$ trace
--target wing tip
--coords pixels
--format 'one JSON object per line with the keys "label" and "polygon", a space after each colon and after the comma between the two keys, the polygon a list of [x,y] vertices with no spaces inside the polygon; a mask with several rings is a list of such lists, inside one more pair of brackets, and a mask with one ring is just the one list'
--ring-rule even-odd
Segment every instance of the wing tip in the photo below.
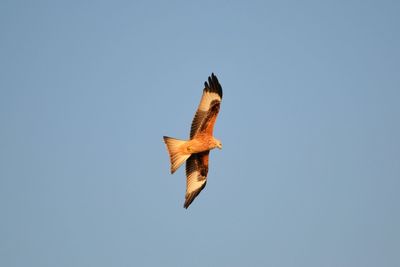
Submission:
{"label": "wing tip", "polygon": [[186,209],[188,209],[188,208],[194,200],[200,193],[205,187],[207,183],[207,181],[205,181],[201,186],[201,187],[194,191],[188,194],[186,194],[185,198],[185,202],[183,207]]}
{"label": "wing tip", "polygon": [[197,190],[196,191],[189,194],[186,194],[185,199],[185,201],[183,206],[185,209],[189,209],[188,208],[191,204],[197,195],[195,194]]}
{"label": "wing tip", "polygon": [[214,92],[218,94],[221,98],[222,99],[223,94],[222,90],[222,86],[220,84],[216,75],[212,72],[211,76],[208,77],[208,81],[205,81],[204,85],[207,92]]}
{"label": "wing tip", "polygon": [[187,196],[183,207],[186,209],[188,209],[188,208],[191,204],[193,201],[195,197],[193,196],[193,192],[190,196]]}

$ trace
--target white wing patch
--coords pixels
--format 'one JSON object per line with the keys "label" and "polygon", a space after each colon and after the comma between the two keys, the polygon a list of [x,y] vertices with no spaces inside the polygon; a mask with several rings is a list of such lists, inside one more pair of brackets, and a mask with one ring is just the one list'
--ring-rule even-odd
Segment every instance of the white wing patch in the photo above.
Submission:
{"label": "white wing patch", "polygon": [[206,177],[201,175],[199,171],[193,171],[187,178],[187,187],[186,194],[190,194],[197,190],[201,188],[206,181]]}
{"label": "white wing patch", "polygon": [[211,102],[215,100],[221,101],[221,97],[216,93],[212,92],[206,92],[206,90],[203,94],[200,104],[198,109],[202,111],[208,111],[210,107]]}

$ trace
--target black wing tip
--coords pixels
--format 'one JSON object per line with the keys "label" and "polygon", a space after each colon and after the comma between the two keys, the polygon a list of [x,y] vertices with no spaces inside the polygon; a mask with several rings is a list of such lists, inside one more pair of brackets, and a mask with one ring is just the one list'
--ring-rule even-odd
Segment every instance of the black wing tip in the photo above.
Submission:
{"label": "black wing tip", "polygon": [[214,92],[216,93],[222,98],[223,95],[222,88],[218,80],[218,79],[214,73],[212,73],[211,76],[208,77],[208,83],[207,81],[204,83],[205,89],[208,92]]}
{"label": "black wing tip", "polygon": [[196,191],[191,193],[192,194],[187,195],[185,200],[184,207],[185,209],[189,209],[188,208],[199,193],[198,191],[197,193],[197,189]]}
{"label": "black wing tip", "polygon": [[191,204],[197,195],[195,196],[192,195],[190,196],[185,200],[184,207],[185,209],[189,209],[188,208]]}

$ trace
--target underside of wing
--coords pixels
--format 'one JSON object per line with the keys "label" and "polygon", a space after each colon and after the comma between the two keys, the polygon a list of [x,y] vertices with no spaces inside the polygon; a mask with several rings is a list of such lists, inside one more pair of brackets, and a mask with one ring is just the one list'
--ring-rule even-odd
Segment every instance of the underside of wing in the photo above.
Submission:
{"label": "underside of wing", "polygon": [[222,99],[222,88],[216,76],[212,72],[212,74],[205,83],[205,87],[203,91],[202,97],[191,126],[190,136],[191,140],[199,131],[206,131],[212,134],[213,127],[217,116],[219,111],[220,103]]}
{"label": "underside of wing", "polygon": [[186,170],[187,182],[185,199],[184,208],[188,208],[189,206],[204,188],[206,185],[208,171],[208,167],[209,151],[205,151],[197,154],[192,154],[189,158],[186,163]]}

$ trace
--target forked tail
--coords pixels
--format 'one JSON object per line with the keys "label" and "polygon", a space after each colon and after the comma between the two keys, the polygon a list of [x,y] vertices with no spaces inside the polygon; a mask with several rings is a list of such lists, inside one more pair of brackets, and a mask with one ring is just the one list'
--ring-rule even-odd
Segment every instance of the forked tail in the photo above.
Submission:
{"label": "forked tail", "polygon": [[183,153],[181,147],[184,143],[188,142],[186,141],[177,139],[165,136],[163,136],[164,141],[167,147],[168,152],[170,157],[171,167],[171,174],[172,174],[189,158],[191,154],[187,154]]}

